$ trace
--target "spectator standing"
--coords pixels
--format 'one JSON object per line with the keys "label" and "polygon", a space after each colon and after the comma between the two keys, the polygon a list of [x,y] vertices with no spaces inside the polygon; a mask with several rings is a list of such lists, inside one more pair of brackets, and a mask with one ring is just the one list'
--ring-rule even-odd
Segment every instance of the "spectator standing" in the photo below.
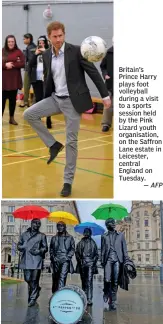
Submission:
{"label": "spectator standing", "polygon": [[14,118],[14,116],[16,105],[16,98],[18,89],[22,88],[21,68],[24,68],[25,64],[25,58],[23,53],[18,47],[16,41],[15,36],[11,35],[8,35],[5,40],[4,48],[2,50],[2,116],[5,110],[6,100],[9,99],[9,114],[10,116],[9,123],[13,125],[18,125]]}
{"label": "spectator standing", "polygon": [[29,62],[33,55],[35,51],[36,47],[36,46],[33,41],[33,37],[32,34],[28,33],[24,35],[24,44],[27,45],[25,52],[24,50],[25,56],[25,65],[24,82],[24,103],[19,106],[22,108],[29,107],[29,93],[30,87],[31,85],[29,76],[28,72],[28,68]]}
{"label": "spectator standing", "polygon": [[[30,82],[31,83],[34,90],[35,97],[37,102],[41,101],[44,97],[44,90],[43,85],[44,87],[43,76],[43,59],[42,55],[49,47],[48,41],[46,37],[47,36],[40,36],[38,39],[37,43],[37,47],[35,52],[34,54],[29,61],[28,70]],[[52,128],[51,123],[51,117],[47,117],[47,126],[48,128]]]}
{"label": "spectator standing", "polygon": [[[112,124],[113,112],[113,85],[114,81],[113,70],[113,62],[114,44],[113,46],[109,48],[105,56],[100,65],[100,66],[102,73],[104,79],[111,99],[111,106],[109,109],[105,109],[103,110],[102,125],[102,131],[105,132],[109,131],[110,128]],[[113,44],[113,40],[112,38],[112,42]]]}

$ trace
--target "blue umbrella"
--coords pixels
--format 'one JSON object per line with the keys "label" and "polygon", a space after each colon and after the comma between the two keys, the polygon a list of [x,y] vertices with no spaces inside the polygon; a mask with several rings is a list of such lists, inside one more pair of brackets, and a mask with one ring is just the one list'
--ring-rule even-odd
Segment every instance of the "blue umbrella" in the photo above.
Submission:
{"label": "blue umbrella", "polygon": [[100,235],[104,234],[105,230],[104,228],[99,225],[95,223],[89,222],[85,222],[83,223],[82,223],[78,225],[77,224],[74,228],[75,232],[77,232],[81,234],[83,234],[85,228],[90,228],[92,230],[92,234],[93,236]]}

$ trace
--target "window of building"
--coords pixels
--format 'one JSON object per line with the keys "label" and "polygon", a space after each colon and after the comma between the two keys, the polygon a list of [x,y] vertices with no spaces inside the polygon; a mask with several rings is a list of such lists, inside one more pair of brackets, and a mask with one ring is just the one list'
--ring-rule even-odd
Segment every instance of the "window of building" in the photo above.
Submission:
{"label": "window of building", "polygon": [[13,223],[15,220],[13,216],[8,216],[8,220],[9,224],[11,221]]}
{"label": "window of building", "polygon": [[140,231],[137,231],[137,239],[141,238],[140,237]]}
{"label": "window of building", "polygon": [[49,220],[48,219],[47,217],[47,224],[52,224],[53,222]]}
{"label": "window of building", "polygon": [[7,225],[7,233],[14,233],[14,226],[12,225]]}
{"label": "window of building", "polygon": [[137,243],[137,249],[140,249],[140,243]]}
{"label": "window of building", "polygon": [[145,227],[148,227],[149,225],[148,219],[145,219],[144,223]]}
{"label": "window of building", "polygon": [[136,227],[140,227],[140,221],[138,220],[136,220]]}
{"label": "window of building", "polygon": [[139,254],[137,255],[138,261],[139,262],[141,262],[141,255]]}
{"label": "window of building", "polygon": [[[29,221],[29,220],[25,220],[24,218],[23,223],[28,223]],[[32,221],[30,221],[30,222],[31,222]]]}
{"label": "window of building", "polygon": [[145,230],[145,239],[148,239],[149,237],[149,230]]}
{"label": "window of building", "polygon": [[28,231],[27,230],[29,226],[27,225],[23,225],[22,228],[22,232]]}
{"label": "window of building", "polygon": [[55,210],[54,206],[48,206],[48,208],[49,212],[53,212]]}
{"label": "window of building", "polygon": [[8,206],[8,211],[11,212],[11,213],[15,211],[15,206]]}
{"label": "window of building", "polygon": [[149,250],[149,243],[146,243],[145,245],[145,249],[148,250]]}
{"label": "window of building", "polygon": [[136,216],[139,217],[140,216],[140,212],[136,212]]}
{"label": "window of building", "polygon": [[148,216],[148,211],[144,211],[144,216]]}
{"label": "window of building", "polygon": [[53,225],[48,225],[47,228],[47,233],[53,233]]}
{"label": "window of building", "polygon": [[150,262],[150,254],[146,254],[146,262]]}

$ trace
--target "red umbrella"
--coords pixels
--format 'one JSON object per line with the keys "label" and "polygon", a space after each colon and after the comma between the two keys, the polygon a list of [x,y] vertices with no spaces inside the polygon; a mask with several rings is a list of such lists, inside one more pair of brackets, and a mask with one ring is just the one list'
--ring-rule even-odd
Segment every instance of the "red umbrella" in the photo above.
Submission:
{"label": "red umbrella", "polygon": [[49,215],[49,211],[42,207],[33,205],[28,205],[30,206],[26,206],[19,208],[12,213],[15,218],[19,218],[25,220],[31,220],[35,218],[39,218],[40,219],[45,218]]}

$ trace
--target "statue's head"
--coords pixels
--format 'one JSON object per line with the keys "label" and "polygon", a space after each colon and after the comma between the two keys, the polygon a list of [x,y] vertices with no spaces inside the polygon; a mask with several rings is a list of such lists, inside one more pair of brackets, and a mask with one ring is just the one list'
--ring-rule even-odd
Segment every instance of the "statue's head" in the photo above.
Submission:
{"label": "statue's head", "polygon": [[31,229],[34,231],[39,231],[40,227],[41,227],[41,223],[40,219],[36,218],[34,218],[31,222]]}
{"label": "statue's head", "polygon": [[59,234],[62,234],[66,232],[66,224],[63,222],[61,221],[57,223],[57,230]]}
{"label": "statue's head", "polygon": [[85,238],[90,238],[92,235],[92,230],[89,228],[85,228],[83,234]]}
{"label": "statue's head", "polygon": [[115,230],[116,224],[115,220],[112,218],[108,218],[105,222],[105,224],[108,230]]}

